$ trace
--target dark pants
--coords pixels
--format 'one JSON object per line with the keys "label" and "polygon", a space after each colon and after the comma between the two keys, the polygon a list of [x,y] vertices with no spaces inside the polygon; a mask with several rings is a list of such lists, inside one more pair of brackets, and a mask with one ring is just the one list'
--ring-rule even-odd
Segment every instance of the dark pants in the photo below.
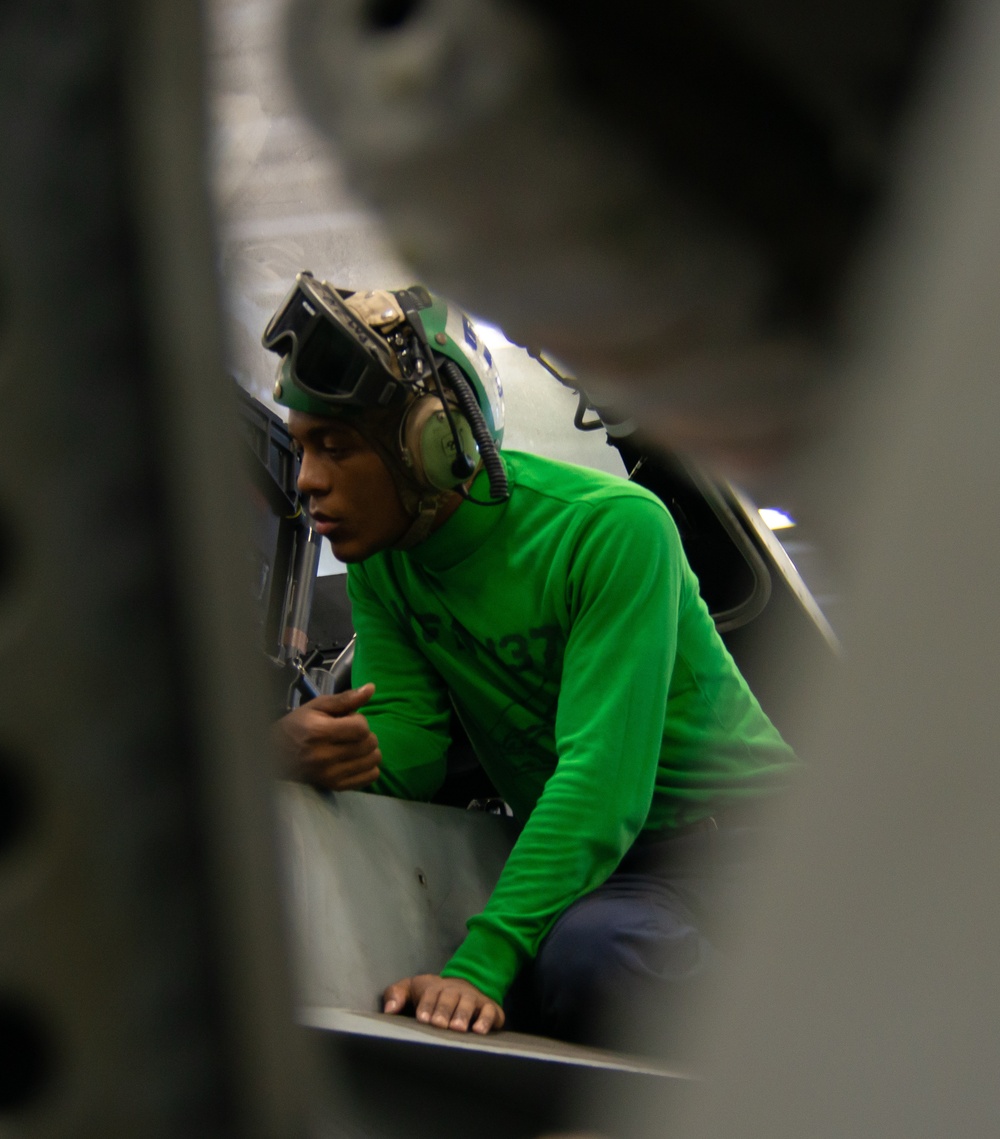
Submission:
{"label": "dark pants", "polygon": [[690,1040],[690,1020],[735,928],[744,881],[758,857],[764,835],[760,828],[707,823],[676,837],[636,843],[606,882],[571,905],[555,922],[534,960],[524,967],[505,1001],[509,1027],[587,1045],[682,1057]]}

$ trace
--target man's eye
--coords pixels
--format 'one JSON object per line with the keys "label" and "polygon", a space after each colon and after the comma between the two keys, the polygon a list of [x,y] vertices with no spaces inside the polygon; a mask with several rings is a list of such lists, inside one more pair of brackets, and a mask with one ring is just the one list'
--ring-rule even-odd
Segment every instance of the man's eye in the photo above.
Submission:
{"label": "man's eye", "polygon": [[341,444],[331,444],[324,444],[323,449],[324,454],[336,459],[343,458],[350,454],[351,450],[349,447]]}

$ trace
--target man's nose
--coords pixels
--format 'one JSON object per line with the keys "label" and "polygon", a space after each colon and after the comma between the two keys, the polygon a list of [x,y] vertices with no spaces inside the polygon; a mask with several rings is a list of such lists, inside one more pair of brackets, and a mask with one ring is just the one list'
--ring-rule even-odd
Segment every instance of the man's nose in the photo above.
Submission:
{"label": "man's nose", "polygon": [[322,494],[328,489],[328,480],[324,477],[321,464],[307,451],[301,456],[297,481],[297,487],[299,494],[305,497]]}

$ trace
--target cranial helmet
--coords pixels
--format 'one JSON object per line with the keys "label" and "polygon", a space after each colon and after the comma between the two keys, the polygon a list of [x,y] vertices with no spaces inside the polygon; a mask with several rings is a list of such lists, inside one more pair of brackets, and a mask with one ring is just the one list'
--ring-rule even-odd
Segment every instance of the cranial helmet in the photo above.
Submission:
{"label": "cranial helmet", "polygon": [[282,357],[273,393],[275,401],[291,409],[318,416],[341,415],[380,449],[396,482],[405,509],[426,524],[415,527],[408,544],[421,540],[444,497],[465,485],[482,462],[489,477],[491,501],[502,502],[507,498],[506,475],[498,454],[504,423],[502,388],[493,357],[465,313],[419,286],[395,291],[378,290],[357,292],[336,288],[303,271],[261,337],[264,347]]}

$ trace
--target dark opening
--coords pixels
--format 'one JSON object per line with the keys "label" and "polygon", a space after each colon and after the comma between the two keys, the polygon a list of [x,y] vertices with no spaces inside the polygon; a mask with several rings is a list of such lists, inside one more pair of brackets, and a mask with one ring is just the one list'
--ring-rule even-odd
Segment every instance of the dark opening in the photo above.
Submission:
{"label": "dark opening", "polygon": [[0,996],[0,1111],[11,1111],[29,1106],[45,1088],[51,1074],[51,1052],[46,1035],[38,1021],[22,1003]]}
{"label": "dark opening", "polygon": [[30,795],[27,784],[7,755],[0,749],[0,856],[4,855],[26,829],[28,817],[30,813]]}
{"label": "dark opening", "polygon": [[12,573],[13,552],[11,539],[8,528],[4,523],[4,518],[0,514],[0,595],[1,597]]}
{"label": "dark opening", "polygon": [[398,29],[417,13],[421,6],[421,0],[369,0],[365,14],[366,23],[372,30],[385,31]]}

